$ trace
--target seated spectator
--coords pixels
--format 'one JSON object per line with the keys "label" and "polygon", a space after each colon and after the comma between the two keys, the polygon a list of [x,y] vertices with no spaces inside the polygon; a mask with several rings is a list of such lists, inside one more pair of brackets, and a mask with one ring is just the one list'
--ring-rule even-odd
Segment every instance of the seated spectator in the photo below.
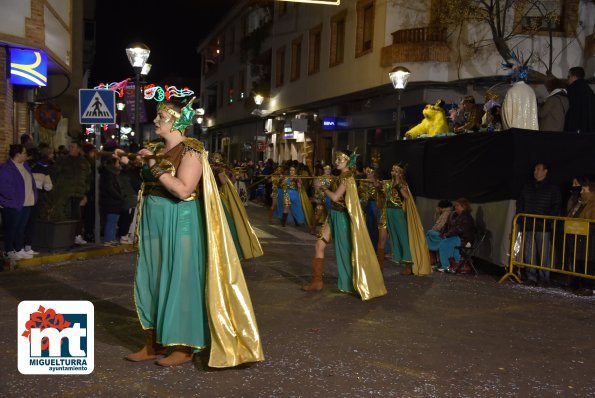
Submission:
{"label": "seated spectator", "polygon": [[469,246],[473,243],[474,237],[474,221],[471,212],[471,206],[468,200],[464,198],[459,198],[454,203],[454,209],[448,221],[444,232],[440,235],[439,239],[428,240],[428,246],[429,250],[438,252],[440,262],[439,263],[438,271],[443,272],[448,271],[454,273],[458,269],[460,260],[460,253],[459,248]]}
{"label": "seated spectator", "polygon": [[[434,247],[442,240],[441,234],[444,233],[447,226],[447,223],[451,215],[453,208],[452,202],[445,200],[441,200],[438,204],[434,216],[434,224],[431,229],[426,233],[426,237],[428,244]],[[438,262],[436,250],[430,250],[430,258],[432,267]]]}
{"label": "seated spectator", "polygon": [[469,95],[464,97],[462,104],[466,117],[464,124],[460,126],[454,128],[454,133],[474,132],[478,131],[481,127],[481,123],[484,112],[481,106],[476,104],[473,96]]}

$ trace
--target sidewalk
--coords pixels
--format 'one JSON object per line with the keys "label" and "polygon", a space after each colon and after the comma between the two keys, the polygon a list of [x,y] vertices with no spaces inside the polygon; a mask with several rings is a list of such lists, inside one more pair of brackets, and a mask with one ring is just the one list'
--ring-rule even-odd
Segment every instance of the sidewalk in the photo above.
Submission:
{"label": "sidewalk", "polygon": [[89,243],[85,245],[78,245],[72,246],[68,251],[50,253],[46,252],[36,255],[32,258],[19,260],[13,262],[5,258],[4,263],[4,271],[13,270],[17,268],[36,266],[47,264],[58,263],[72,261],[108,255],[135,251],[136,249],[132,244],[119,244],[115,246],[109,246],[97,245],[93,243]]}

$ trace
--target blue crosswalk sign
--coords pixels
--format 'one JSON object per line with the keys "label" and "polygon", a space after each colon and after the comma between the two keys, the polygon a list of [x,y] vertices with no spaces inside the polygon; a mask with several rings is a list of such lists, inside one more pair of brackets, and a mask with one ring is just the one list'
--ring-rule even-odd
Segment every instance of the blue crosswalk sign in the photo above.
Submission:
{"label": "blue crosswalk sign", "polygon": [[115,98],[115,91],[104,89],[79,89],[79,114],[80,124],[112,124],[116,123]]}

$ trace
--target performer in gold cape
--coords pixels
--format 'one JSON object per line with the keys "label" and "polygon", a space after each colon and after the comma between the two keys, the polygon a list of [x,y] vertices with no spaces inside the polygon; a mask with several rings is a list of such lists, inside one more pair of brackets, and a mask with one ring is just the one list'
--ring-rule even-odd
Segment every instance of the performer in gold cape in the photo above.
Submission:
{"label": "performer in gold cape", "polygon": [[412,195],[404,177],[404,170],[400,165],[394,164],[391,171],[391,180],[383,182],[381,188],[383,197],[382,206],[382,213],[379,225],[378,260],[381,265],[384,261],[387,234],[390,238],[393,260],[404,265],[403,275],[428,275],[431,271],[429,253],[422,224]]}
{"label": "performer in gold cape", "polygon": [[[194,115],[191,102],[183,108],[172,101],[159,104],[154,122],[157,134],[163,139],[162,143],[153,145],[138,152],[137,158],[144,159],[142,174],[144,182],[141,192],[144,198],[140,217],[139,242],[134,294],[135,304],[141,325],[147,334],[146,344],[137,352],[129,354],[126,359],[137,362],[156,359],[162,355],[168,355],[156,362],[162,366],[179,365],[191,361],[193,352],[211,345],[209,367],[232,367],[244,363],[264,360],[259,333],[237,252],[233,244],[213,174],[208,162],[208,154],[199,141],[183,136]],[[113,156],[122,156],[122,150],[117,150]],[[122,157],[123,162],[127,163],[129,159]]]}
{"label": "performer in gold cape", "polygon": [[219,191],[226,213],[230,216],[228,219],[236,247],[242,259],[249,259],[258,257],[263,255],[263,251],[257,236],[251,225],[243,203],[233,182],[229,177],[222,162],[221,154],[215,153],[213,156],[213,171],[218,183]]}
{"label": "performer in gold cape", "polygon": [[354,167],[357,155],[345,152],[338,152],[335,162],[337,169],[341,171],[341,175],[332,182],[330,189],[323,189],[321,183],[315,179],[314,185],[315,189],[321,189],[332,201],[331,208],[327,220],[323,226],[315,247],[315,255],[312,265],[313,274],[310,283],[303,286],[303,290],[310,291],[317,291],[323,288],[324,252],[332,237],[334,241],[337,261],[338,279],[338,288],[342,291],[350,293],[358,293],[363,301],[387,294],[379,265],[367,231],[363,214],[359,201],[355,180],[350,168]]}

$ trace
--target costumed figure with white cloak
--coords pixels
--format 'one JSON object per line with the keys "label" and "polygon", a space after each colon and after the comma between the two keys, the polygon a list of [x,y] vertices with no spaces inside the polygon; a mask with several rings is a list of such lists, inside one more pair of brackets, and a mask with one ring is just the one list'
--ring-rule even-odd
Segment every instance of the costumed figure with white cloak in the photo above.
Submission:
{"label": "costumed figure with white cloak", "polygon": [[538,123],[538,106],[535,92],[532,87],[524,82],[527,80],[529,70],[527,64],[529,59],[522,61],[512,51],[512,59],[508,62],[501,65],[506,69],[511,69],[508,75],[513,83],[507,92],[502,104],[501,113],[503,128],[506,129],[517,128],[531,130],[539,130]]}

